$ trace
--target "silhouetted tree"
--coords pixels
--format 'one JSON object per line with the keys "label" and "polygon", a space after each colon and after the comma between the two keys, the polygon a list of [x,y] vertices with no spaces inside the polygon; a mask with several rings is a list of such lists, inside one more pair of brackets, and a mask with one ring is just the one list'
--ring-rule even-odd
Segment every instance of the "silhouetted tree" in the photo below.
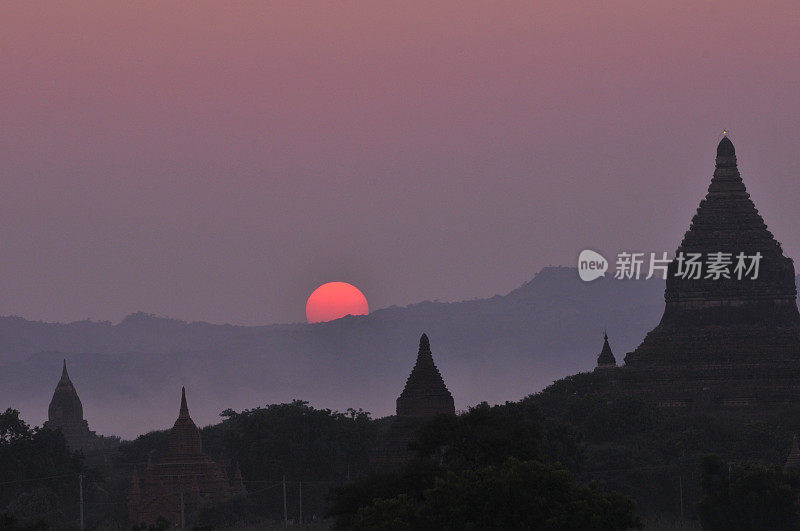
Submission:
{"label": "silhouetted tree", "polygon": [[418,457],[400,471],[373,475],[335,489],[331,495],[332,506],[329,515],[335,518],[337,528],[391,529],[398,528],[464,529],[526,529],[571,528],[624,529],[641,526],[634,514],[632,499],[613,493],[603,493],[595,487],[587,487],[575,482],[570,472],[557,464],[546,462],[547,458],[542,452],[542,424],[538,407],[522,402],[493,406],[483,403],[460,415],[436,417],[419,431],[413,447]]}
{"label": "silhouetted tree", "polygon": [[754,530],[794,529],[800,528],[797,503],[798,495],[798,476],[793,473],[786,473],[778,467],[767,466],[753,463],[730,465],[717,455],[708,455],[701,461],[701,483],[705,496],[697,505],[696,509],[704,529],[715,530],[731,529]]}
{"label": "silhouetted tree", "polygon": [[540,458],[541,420],[537,409],[533,404],[509,402],[503,405],[491,406],[484,402],[459,415],[439,415],[419,430],[416,441],[411,444],[411,448],[416,450],[421,459],[435,458],[448,467],[455,469],[469,468],[502,463],[510,456],[525,460]]}
{"label": "silhouetted tree", "polygon": [[568,471],[554,465],[533,461],[521,461],[512,457],[499,467],[491,466],[457,472],[450,471],[437,478],[434,486],[424,491],[420,500],[403,493],[395,498],[375,500],[370,506],[360,508],[352,525],[357,529],[507,529],[628,529],[641,527],[641,523],[633,513],[633,501],[617,494],[602,493],[592,486],[586,487],[576,484]]}
{"label": "silhouetted tree", "polygon": [[0,477],[4,483],[0,493],[0,508],[4,508],[8,515],[17,518],[26,525],[33,525],[40,520],[56,521],[74,513],[78,476],[81,470],[82,455],[70,453],[62,434],[57,431],[29,427],[21,418],[17,410],[8,409],[0,415]]}

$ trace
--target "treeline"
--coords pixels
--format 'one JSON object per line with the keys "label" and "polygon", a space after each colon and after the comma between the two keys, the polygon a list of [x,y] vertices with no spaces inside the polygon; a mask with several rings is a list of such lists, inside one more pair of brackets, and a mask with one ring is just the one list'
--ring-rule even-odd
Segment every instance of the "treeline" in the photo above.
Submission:
{"label": "treeline", "polygon": [[411,446],[416,450],[416,458],[401,470],[371,475],[333,490],[330,514],[338,529],[628,529],[642,527],[635,513],[633,500],[615,493],[601,491],[595,484],[583,485],[576,480],[572,473],[545,452],[541,419],[538,408],[528,403],[510,403],[493,407],[483,403],[458,416],[439,416],[420,430],[418,441]]}
{"label": "treeline", "polygon": [[[285,477],[287,485],[287,510],[291,519],[299,521],[301,488],[304,520],[322,519],[326,511],[326,496],[330,487],[367,473],[369,457],[382,421],[374,421],[367,412],[352,409],[342,412],[313,408],[306,402],[297,400],[290,403],[270,405],[238,412],[225,410],[221,422],[201,429],[203,451],[227,468],[230,478],[237,465],[241,470],[248,493],[248,498],[228,501],[203,508],[198,525],[211,527],[246,522],[282,521],[284,516],[282,488]],[[17,411],[9,410],[0,416],[0,527],[25,529],[77,526],[79,519],[79,477],[83,474],[85,521],[87,526],[127,527],[127,500],[133,468],[137,467],[142,475],[149,456],[156,463],[167,449],[169,430],[151,432],[123,444],[112,454],[85,457],[69,451],[60,432],[29,427],[20,419]]]}
{"label": "treeline", "polygon": [[[390,419],[374,419],[359,409],[342,412],[313,408],[303,400],[240,411],[225,410],[219,423],[201,429],[204,451],[232,473],[240,468],[249,496],[203,508],[198,525],[212,527],[245,522],[260,524],[283,521],[284,511],[283,484],[287,480],[286,512],[293,521],[329,518],[339,529],[410,528],[520,528],[621,529],[638,527],[642,522],[693,520],[711,530],[735,526],[744,529],[800,528],[797,503],[800,492],[796,474],[781,469],[800,416],[790,411],[776,419],[749,421],[718,415],[668,413],[641,399],[630,397],[608,400],[580,391],[583,375],[578,375],[518,402],[494,406],[482,404],[456,416],[437,417],[423,427],[413,448],[416,458],[401,470],[370,474],[369,457]],[[149,456],[156,462],[167,449],[168,431],[150,432],[120,446],[114,454],[87,457],[69,452],[60,433],[28,426],[13,409],[0,414],[0,526],[14,530],[78,525],[78,476],[83,476],[86,526],[127,527],[127,496],[134,465],[142,475]]]}
{"label": "treeline", "polygon": [[[301,502],[305,520],[321,519],[326,511],[326,496],[330,487],[367,473],[369,465],[369,456],[376,442],[377,430],[383,421],[372,420],[369,413],[362,410],[348,409],[345,413],[311,407],[306,401],[296,400],[290,403],[277,404],[236,412],[229,409],[222,412],[220,423],[201,429],[203,451],[225,467],[230,478],[238,465],[249,493],[247,505],[224,503],[217,507],[209,507],[200,518],[200,524],[215,525],[262,519],[281,521],[284,516],[282,489],[285,477],[287,484],[287,512],[292,520],[299,520]],[[155,463],[167,449],[169,430],[148,433],[120,446],[119,462],[139,464],[141,472],[149,456]]]}
{"label": "treeline", "polygon": [[682,524],[712,529],[800,529],[800,488],[796,471],[783,469],[793,434],[800,430],[800,412],[789,407],[782,415],[760,420],[745,420],[742,416],[692,412],[668,412],[643,399],[631,396],[609,399],[591,394],[588,375],[575,375],[521,401],[493,407],[482,404],[457,417],[440,417],[423,429],[415,446],[418,458],[404,470],[371,476],[333,490],[331,513],[340,528],[472,528],[619,529],[635,527],[641,523],[671,526]]}
{"label": "treeline", "polygon": [[[523,401],[538,408],[545,428],[543,438],[546,451],[562,462],[584,482],[595,481],[605,489],[617,491],[636,499],[638,512],[647,522],[693,520],[709,529],[724,529],[709,522],[710,513],[699,509],[720,500],[719,483],[706,481],[709,460],[721,460],[733,478],[747,470],[763,470],[777,484],[791,484],[795,497],[787,509],[795,515],[795,526],[778,528],[800,528],[795,501],[800,493],[782,469],[790,449],[793,434],[800,433],[800,406],[787,406],[784,411],[769,417],[753,418],[752,414],[664,410],[639,397],[623,396],[611,400],[593,395],[590,388],[591,375],[579,374],[561,380]],[[777,510],[754,509],[752,503],[733,503],[742,522],[760,522],[764,525],[745,525],[740,529],[776,529],[768,520]],[[745,474],[743,483],[756,481],[753,475]]]}
{"label": "treeline", "polygon": [[78,517],[76,499],[77,480],[83,467],[82,456],[69,452],[62,435],[56,432],[31,427],[21,419],[18,410],[6,409],[0,416],[0,528],[14,528],[18,520],[26,521],[31,526],[42,528],[46,522],[69,521]]}

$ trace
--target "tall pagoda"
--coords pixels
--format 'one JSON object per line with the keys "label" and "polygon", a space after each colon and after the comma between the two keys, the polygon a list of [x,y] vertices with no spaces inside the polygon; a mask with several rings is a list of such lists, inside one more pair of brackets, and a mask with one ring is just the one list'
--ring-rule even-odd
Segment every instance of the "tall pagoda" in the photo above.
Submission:
{"label": "tall pagoda", "polygon": [[396,414],[371,459],[371,464],[376,468],[393,468],[403,464],[413,455],[407,446],[413,441],[416,433],[423,425],[437,415],[444,414],[455,415],[454,400],[434,362],[428,337],[424,332],[420,339],[416,362],[396,403]]}
{"label": "tall pagoda", "polygon": [[[663,408],[698,409],[720,413],[735,411],[753,417],[779,416],[800,399],[800,316],[796,302],[795,272],[792,260],[784,255],[780,244],[768,229],[746,190],[738,169],[734,145],[726,135],[719,143],[716,153],[716,167],[707,192],[667,269],[664,312],[659,324],[648,333],[640,345],[624,357],[625,364],[617,371],[595,371],[588,383],[594,392],[613,394],[637,394],[646,396]],[[707,268],[690,271],[688,261],[693,257]],[[725,268],[709,265],[725,262]]]}
{"label": "tall pagoda", "polygon": [[[786,361],[800,361],[800,316],[796,303],[795,271],[793,261],[784,255],[780,244],[768,229],[746,190],[738,169],[734,145],[726,135],[717,146],[716,167],[707,194],[700,204],[668,270],[665,294],[665,309],[659,325],[648,334],[640,346],[624,358],[627,366],[724,363],[770,363]],[[698,276],[676,258],[699,254],[704,260],[721,252],[731,263],[726,277],[701,271]],[[747,257],[759,256],[757,275],[754,268],[746,276],[734,272],[740,253]],[[753,264],[751,259],[744,262],[747,269]]]}

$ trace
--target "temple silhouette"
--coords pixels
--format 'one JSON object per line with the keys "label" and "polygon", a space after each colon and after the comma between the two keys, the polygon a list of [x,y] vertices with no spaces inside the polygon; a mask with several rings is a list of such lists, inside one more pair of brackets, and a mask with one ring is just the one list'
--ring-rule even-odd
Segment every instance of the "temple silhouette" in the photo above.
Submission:
{"label": "temple silhouette", "polygon": [[[625,356],[623,366],[614,369],[612,353],[606,342],[597,365],[614,370],[593,371],[590,388],[599,393],[633,393],[651,397],[660,407],[686,409],[696,408],[720,411],[737,410],[748,415],[769,415],[800,401],[800,316],[796,302],[795,272],[792,260],[784,255],[781,247],[767,227],[746,190],[738,169],[734,145],[726,135],[719,143],[716,154],[716,167],[706,196],[700,203],[692,222],[667,269],[664,312],[659,324],[649,332],[639,346]],[[729,255],[735,265],[737,255],[760,256],[758,276],[737,276],[685,275],[685,265],[677,257],[693,254],[705,257],[717,253]]]}
{"label": "temple silhouette", "polygon": [[378,444],[370,459],[372,467],[376,469],[390,469],[400,467],[414,455],[407,445],[414,440],[416,432],[435,416],[440,414],[455,415],[454,400],[433,360],[428,336],[423,333],[420,339],[418,352],[415,364],[399,397],[396,402],[396,415]]}
{"label": "temple silhouette", "polygon": [[660,324],[648,334],[640,346],[625,357],[625,364],[632,366],[719,363],[777,363],[800,360],[800,316],[796,303],[795,269],[792,260],[784,256],[781,247],[767,227],[746,190],[738,170],[734,146],[726,136],[717,147],[716,166],[706,197],[701,202],[676,254],[700,253],[704,256],[713,253],[729,253],[735,258],[738,253],[761,256],[757,278],[708,278],[704,275],[697,279],[677,276],[678,261],[674,260],[669,264],[665,296],[665,308]]}
{"label": "temple silhouette", "polygon": [[156,464],[149,457],[142,480],[134,466],[128,505],[130,522],[136,524],[154,524],[160,517],[176,525],[183,522],[187,525],[194,521],[201,506],[206,503],[221,501],[231,496],[246,493],[241,473],[237,465],[232,482],[228,480],[224,469],[203,453],[200,431],[190,417],[184,388],[182,388],[181,402],[178,416],[169,434],[167,452]]}
{"label": "temple silhouette", "polygon": [[82,403],[69,376],[66,365],[66,360],[63,360],[62,375],[57,385],[48,408],[48,420],[44,422],[43,428],[61,431],[70,450],[89,454],[116,447],[119,443],[119,438],[113,437],[98,436],[95,432],[89,429],[88,422],[84,419]]}
{"label": "temple silhouette", "polygon": [[598,356],[596,370],[600,369],[615,368],[617,367],[616,359],[609,344],[607,333],[604,332],[604,342],[600,353]]}

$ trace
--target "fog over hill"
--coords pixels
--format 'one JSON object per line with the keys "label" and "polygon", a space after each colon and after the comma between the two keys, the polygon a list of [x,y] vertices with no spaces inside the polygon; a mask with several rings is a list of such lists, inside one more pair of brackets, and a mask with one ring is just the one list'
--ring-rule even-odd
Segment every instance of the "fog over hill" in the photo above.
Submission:
{"label": "fog over hill", "polygon": [[66,357],[70,375],[83,402],[85,418],[96,432],[131,437],[144,432],[171,426],[177,414],[180,386],[186,385],[191,414],[200,425],[214,422],[225,408],[242,409],[301,397],[316,406],[342,410],[349,407],[362,408],[380,417],[394,412],[394,403],[415,360],[418,338],[423,331],[429,333],[434,357],[460,410],[483,400],[494,402],[518,399],[568,374],[592,369],[602,344],[602,330],[607,329],[618,363],[658,321],[663,308],[663,280],[620,281],[608,277],[584,284],[574,268],[550,267],[507,295],[453,303],[429,302],[377,310],[367,316],[349,317],[328,323],[280,325],[252,327],[185,322],[136,313],[117,323],[85,321],[63,324],[28,321],[18,317],[0,317],[0,406],[20,409],[27,422],[39,425],[46,417],[47,407],[60,374],[60,360]]}

